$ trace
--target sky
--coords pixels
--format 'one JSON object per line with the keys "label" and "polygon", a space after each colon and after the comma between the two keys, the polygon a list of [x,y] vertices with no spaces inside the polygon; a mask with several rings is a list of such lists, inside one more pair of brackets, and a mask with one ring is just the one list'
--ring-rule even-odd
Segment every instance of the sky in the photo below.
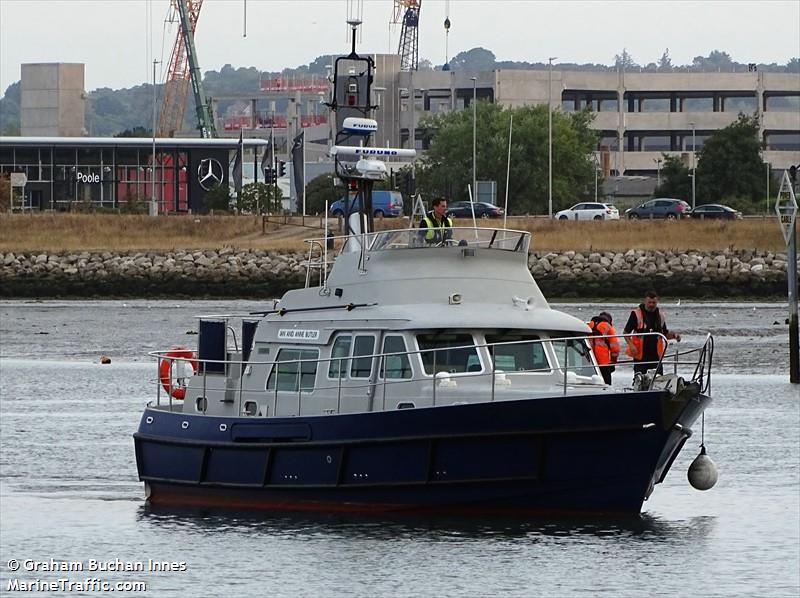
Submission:
{"label": "sky", "polygon": [[[713,50],[727,51],[736,62],[783,63],[800,55],[800,2],[796,0],[626,0],[560,0],[555,2],[528,0],[423,0],[420,17],[420,57],[441,65],[447,57],[443,22],[447,12],[451,22],[447,54],[451,56],[474,47],[491,49],[499,60],[546,62],[549,56],[565,62],[613,64],[615,56],[625,48],[638,64],[657,62],[667,48],[674,65],[689,64],[695,56],[706,56]],[[153,59],[167,63],[178,26],[166,24],[170,0],[0,0],[0,94],[20,77],[20,64],[32,62],[85,62],[85,87],[88,92],[100,87],[123,88],[152,81]],[[204,0],[195,37],[201,70],[218,70],[225,64],[273,71],[309,63],[318,56],[349,51],[347,17],[360,15],[363,21],[359,52],[396,52],[400,26],[390,27],[393,0]],[[163,80],[167,66],[158,66],[156,79]]]}

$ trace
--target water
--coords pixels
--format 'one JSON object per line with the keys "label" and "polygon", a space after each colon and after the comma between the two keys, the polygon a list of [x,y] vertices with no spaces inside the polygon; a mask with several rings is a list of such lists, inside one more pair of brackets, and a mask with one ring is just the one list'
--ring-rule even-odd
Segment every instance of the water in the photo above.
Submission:
{"label": "water", "polygon": [[[132,438],[144,403],[154,395],[155,366],[142,354],[147,350],[194,342],[195,314],[264,309],[263,304],[244,302],[139,301],[0,302],[0,594],[9,594],[9,580],[69,580],[82,583],[89,577],[108,582],[145,582],[149,596],[640,596],[645,595],[798,596],[800,589],[800,391],[788,383],[787,308],[779,304],[694,303],[666,306],[671,327],[683,334],[685,345],[699,342],[707,329],[716,336],[714,402],[706,417],[705,441],[721,473],[717,486],[709,492],[694,491],[684,475],[697,450],[699,435],[691,439],[663,484],[657,486],[641,517],[625,519],[531,520],[343,517],[186,510],[150,510],[144,503],[142,486],[137,480]],[[25,559],[80,561],[87,569],[91,560],[148,564],[148,560],[186,562],[185,571],[159,572],[37,572],[24,570]],[[601,309],[600,305],[567,304],[556,306],[586,320]],[[604,303],[621,329],[630,305]],[[23,570],[13,573],[7,565],[16,558]],[[99,355],[110,355],[112,364],[99,366]],[[65,595],[57,590],[36,595]]]}

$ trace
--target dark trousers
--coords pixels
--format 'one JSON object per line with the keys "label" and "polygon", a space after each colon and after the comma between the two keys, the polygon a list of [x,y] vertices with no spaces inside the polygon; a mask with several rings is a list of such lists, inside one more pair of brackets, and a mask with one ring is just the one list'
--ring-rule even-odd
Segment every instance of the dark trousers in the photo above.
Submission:
{"label": "dark trousers", "polygon": [[615,369],[615,366],[611,365],[603,365],[599,367],[600,371],[605,383],[609,385],[611,384],[612,377],[612,373]]}

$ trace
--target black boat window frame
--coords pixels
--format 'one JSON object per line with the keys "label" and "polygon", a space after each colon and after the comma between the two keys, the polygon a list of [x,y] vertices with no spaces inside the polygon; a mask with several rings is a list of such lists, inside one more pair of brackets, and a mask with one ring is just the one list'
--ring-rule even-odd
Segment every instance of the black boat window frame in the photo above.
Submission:
{"label": "black boat window frame", "polygon": [[[316,383],[317,366],[319,362],[319,349],[315,348],[292,346],[279,347],[277,354],[266,383],[266,391],[276,392],[275,381],[277,377],[277,392],[310,393],[314,391]],[[298,368],[298,360],[302,360],[300,367],[300,388],[298,391]],[[281,371],[285,366],[287,371]]]}

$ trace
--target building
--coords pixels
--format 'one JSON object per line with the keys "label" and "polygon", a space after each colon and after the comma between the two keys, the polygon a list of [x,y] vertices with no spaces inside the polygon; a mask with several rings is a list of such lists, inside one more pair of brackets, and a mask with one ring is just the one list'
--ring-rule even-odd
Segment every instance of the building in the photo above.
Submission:
{"label": "building", "polygon": [[[0,175],[17,172],[26,174],[27,181],[24,190],[24,209],[71,210],[76,203],[95,207],[116,209],[135,202],[155,202],[160,213],[198,211],[202,209],[205,194],[217,184],[230,185],[231,169],[238,146],[238,139],[121,138],[59,137],[0,137]],[[255,178],[259,177],[260,163],[268,142],[260,139],[243,139],[246,170]]]}
{"label": "building", "polygon": [[[416,149],[425,149],[430,140],[419,126],[420,119],[431,113],[469,108],[474,93],[478,100],[486,99],[508,106],[543,104],[568,112],[590,107],[596,114],[592,127],[599,132],[598,157],[604,156],[606,175],[656,176],[663,153],[682,155],[691,163],[693,151],[701,149],[709,134],[734,122],[740,112],[758,114],[764,160],[775,170],[784,170],[800,162],[800,74],[753,72],[725,73],[646,73],[563,71],[554,69],[550,71],[501,70],[485,72],[430,71],[397,73],[393,89],[387,85],[387,92],[400,100],[400,117],[391,135],[405,147],[409,147],[411,126],[413,119]],[[415,99],[413,109],[410,99],[412,88]]]}
{"label": "building", "polygon": [[42,137],[79,136],[85,134],[86,95],[84,89],[84,65],[80,63],[36,63],[38,64],[21,64],[21,135]]}

